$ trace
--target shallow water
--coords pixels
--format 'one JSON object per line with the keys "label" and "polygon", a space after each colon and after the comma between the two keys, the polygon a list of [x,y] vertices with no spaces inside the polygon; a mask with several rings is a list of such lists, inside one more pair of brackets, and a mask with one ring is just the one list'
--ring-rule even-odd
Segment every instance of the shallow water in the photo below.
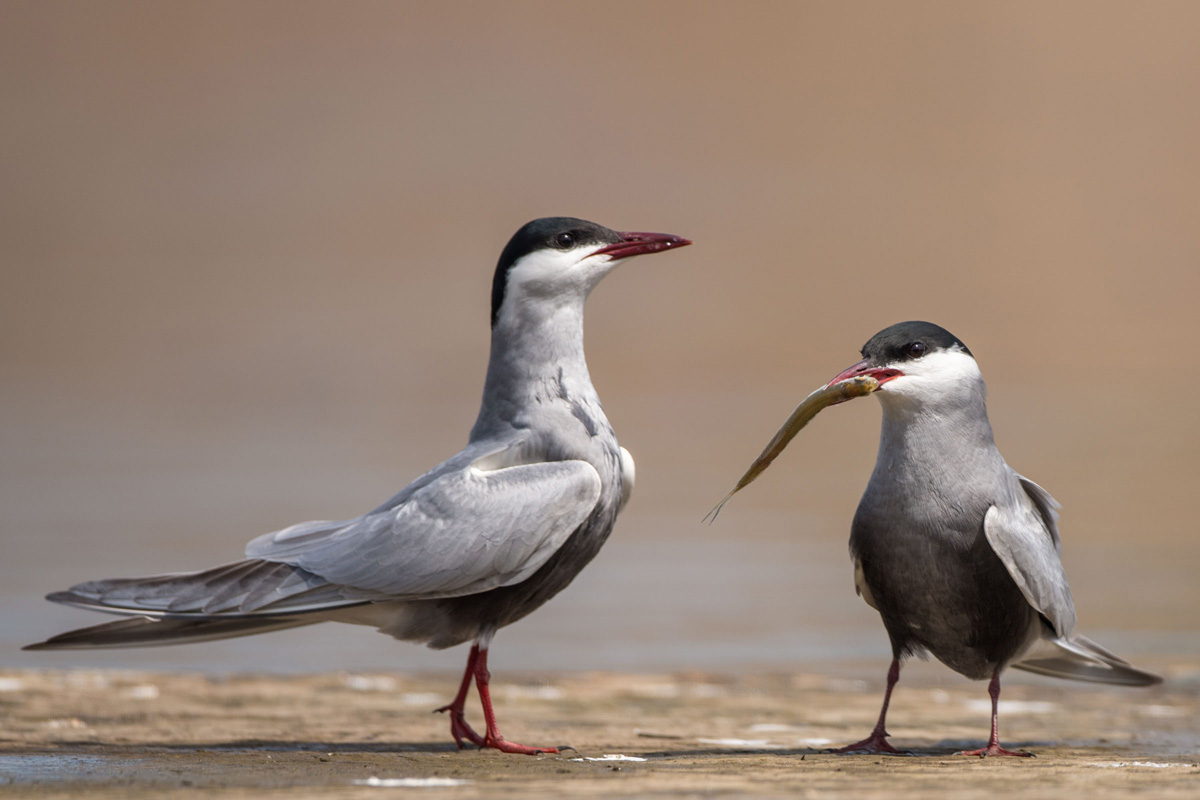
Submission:
{"label": "shallow water", "polygon": [[56,782],[85,782],[89,783],[106,782],[128,777],[142,767],[146,759],[66,754],[0,754],[0,786]]}
{"label": "shallow water", "polygon": [[[529,618],[499,633],[491,664],[500,669],[539,670],[699,668],[736,671],[863,658],[888,659],[888,642],[876,615],[854,593],[845,542],[845,521],[835,514],[762,509],[754,485],[741,494],[713,526],[699,523],[705,508],[689,515],[654,508],[653,487],[636,496],[604,550],[568,589]],[[0,667],[94,667],[299,672],[341,669],[457,670],[464,657],[461,649],[440,653],[383,637],[366,628],[329,624],[255,637],[179,647],[108,651],[22,653],[19,647],[65,629],[100,622],[101,616],[44,602],[40,593],[91,577],[192,567],[237,557],[241,543],[227,532],[199,537],[197,531],[246,527],[238,519],[267,516],[244,488],[262,489],[280,505],[319,506],[322,498],[299,497],[306,492],[329,494],[335,506],[366,492],[354,480],[381,483],[382,473],[331,474],[319,464],[295,487],[285,479],[306,473],[307,466],[286,462],[277,476],[269,466],[240,467],[214,446],[189,449],[187,468],[155,463],[172,445],[160,451],[78,450],[55,466],[53,479],[25,474],[25,491],[8,513],[38,508],[32,522],[42,534],[9,544],[14,566],[0,583],[0,600],[8,611],[0,636]],[[1187,550],[1148,547],[1143,540],[1074,544],[1066,527],[1066,560],[1084,631],[1127,657],[1200,654],[1200,636],[1186,610],[1196,590]],[[73,484],[81,490],[52,499],[54,484]],[[118,459],[124,469],[114,475],[97,462]],[[804,467],[798,453],[785,470]],[[239,504],[221,504],[222,496],[240,497]],[[786,484],[787,474],[761,479]],[[738,468],[714,470],[736,477]],[[163,516],[178,508],[179,518]]]}

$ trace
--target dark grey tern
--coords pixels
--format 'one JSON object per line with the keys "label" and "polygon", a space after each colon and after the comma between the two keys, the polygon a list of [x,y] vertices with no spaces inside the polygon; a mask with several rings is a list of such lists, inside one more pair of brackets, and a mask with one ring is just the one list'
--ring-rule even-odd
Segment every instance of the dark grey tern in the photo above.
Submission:
{"label": "dark grey tern", "polygon": [[990,679],[991,731],[986,747],[961,754],[981,756],[1027,756],[1031,753],[1003,749],[998,741],[997,712],[1001,673],[1007,666],[1060,678],[1130,686],[1153,685],[1162,678],[1137,668],[1074,631],[1077,616],[1061,560],[1057,502],[1044,489],[1011,469],[997,449],[986,409],[984,379],[970,350],[955,336],[933,323],[912,321],[893,325],[874,335],[862,349],[863,360],[838,374],[829,385],[866,376],[877,381],[883,416],[877,461],[853,520],[850,541],[857,592],[879,613],[890,638],[893,656],[879,720],[868,738],[835,751],[845,753],[899,753],[888,741],[884,722],[903,659],[927,652],[968,679]]}

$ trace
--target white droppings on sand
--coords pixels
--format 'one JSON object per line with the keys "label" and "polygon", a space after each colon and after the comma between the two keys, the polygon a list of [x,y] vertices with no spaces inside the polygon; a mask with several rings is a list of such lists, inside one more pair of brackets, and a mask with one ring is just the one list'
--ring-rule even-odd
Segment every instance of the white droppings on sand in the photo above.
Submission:
{"label": "white droppings on sand", "polygon": [[414,706],[427,706],[431,705],[440,706],[445,704],[445,698],[440,694],[428,692],[423,693],[417,692],[400,694],[400,700],[402,704]]}
{"label": "white droppings on sand", "polygon": [[[795,734],[803,731],[803,727],[793,725],[774,723],[761,723],[750,726],[748,730],[753,733],[790,733]],[[800,737],[792,740],[792,744],[796,746],[815,747],[822,747],[833,743],[832,739],[820,737]],[[767,745],[772,748],[779,745]]]}
{"label": "white droppings on sand", "polygon": [[14,692],[21,691],[24,687],[24,683],[20,678],[6,677],[0,677],[0,692]]}
{"label": "white droppings on sand", "polygon": [[783,749],[783,745],[770,742],[769,740],[756,740],[733,738],[720,738],[716,739],[702,738],[695,740],[699,743],[722,746],[751,748],[760,749]]}
{"label": "white droppings on sand", "polygon": [[1187,712],[1183,709],[1174,706],[1158,704],[1138,706],[1135,712],[1142,716],[1156,718],[1172,718],[1185,716]]}
{"label": "white droppings on sand", "polygon": [[359,779],[351,782],[356,785],[383,788],[418,788],[451,787],[466,785],[470,781],[459,779],[435,777],[421,778],[381,778],[372,776],[366,779]]}
{"label": "white droppings on sand", "polygon": [[[1046,701],[1007,700],[1000,700],[998,707],[999,715],[1018,714],[1045,714],[1052,713],[1058,710],[1058,704]],[[964,701],[966,706],[971,712],[984,712],[991,714],[991,700],[975,698]]]}
{"label": "white droppings on sand", "polygon": [[1155,768],[1153,769],[1191,767],[1191,764],[1180,763],[1158,762],[1131,761],[1133,762],[1093,762],[1088,764],[1088,766],[1104,768],[1128,768],[1132,767],[1141,768]]}
{"label": "white droppings on sand", "polygon": [[512,685],[505,685],[504,690],[504,696],[508,699],[562,700],[566,696],[564,691],[559,687],[547,685],[532,686]]}
{"label": "white droppings on sand", "polygon": [[45,726],[52,729],[83,729],[88,727],[85,722],[77,718],[69,718],[67,719],[51,719],[46,722]]}
{"label": "white droppings on sand", "polygon": [[572,758],[571,761],[582,762],[606,762],[617,761],[640,762],[648,761],[643,757],[628,756],[621,754],[607,754],[600,757],[586,757]]}
{"label": "white droppings on sand", "polygon": [[853,680],[836,678],[832,678],[825,681],[825,685],[828,690],[832,692],[845,693],[862,693],[867,691],[869,687],[868,682],[861,680]]}
{"label": "white droppings on sand", "polygon": [[949,692],[941,689],[936,689],[931,694],[931,698],[935,704],[946,704],[950,702],[951,697]]}
{"label": "white droppings on sand", "polygon": [[157,699],[160,695],[160,691],[158,685],[148,684],[142,684],[129,687],[122,691],[122,696],[130,699],[143,700],[152,700]]}
{"label": "white droppings on sand", "polygon": [[379,675],[369,676],[371,675],[350,674],[343,677],[343,683],[347,688],[357,691],[371,691],[388,692],[395,691],[397,684],[395,679],[389,676]]}
{"label": "white droppings on sand", "polygon": [[65,674],[62,678],[63,683],[70,688],[95,689],[104,689],[109,688],[110,682],[109,676],[105,674],[97,672],[81,671],[73,671]]}

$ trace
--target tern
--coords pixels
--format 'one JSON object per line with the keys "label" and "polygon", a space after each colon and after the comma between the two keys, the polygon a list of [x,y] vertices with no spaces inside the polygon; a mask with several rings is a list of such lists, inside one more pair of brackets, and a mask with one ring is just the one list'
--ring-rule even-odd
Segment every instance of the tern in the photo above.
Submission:
{"label": "tern", "polygon": [[1077,616],[1062,564],[1057,502],[1044,489],[1011,469],[997,449],[986,410],[984,381],[973,354],[958,338],[935,324],[914,321],[896,324],[874,335],[862,349],[863,360],[838,374],[829,385],[865,375],[877,381],[883,416],[877,461],[852,523],[850,543],[857,592],[880,614],[894,653],[878,723],[869,737],[836,752],[900,753],[888,743],[884,720],[903,659],[926,652],[969,679],[990,679],[991,733],[986,747],[961,754],[981,756],[1030,756],[1028,752],[1004,750],[998,742],[997,713],[1001,672],[1008,666],[1055,677],[1129,686],[1148,686],[1161,681],[1074,632]]}
{"label": "tern", "polygon": [[[391,636],[441,649],[472,641],[459,692],[447,707],[452,735],[460,748],[467,742],[509,753],[558,753],[557,747],[531,747],[506,740],[498,730],[489,694],[488,649],[497,630],[528,615],[567,586],[601,549],[634,487],[634,459],[618,443],[590,379],[583,348],[583,310],[590,291],[625,258],[687,246],[690,240],[668,234],[620,232],[578,218],[556,217],[535,220],[519,229],[504,248],[494,274],[491,298],[491,348],[480,410],[465,449],[427,472],[375,509],[351,520],[304,522],[254,539],[246,546],[245,559],[198,572],[91,581],[46,596],[48,600],[123,616],[118,621],[67,632],[25,649],[84,649],[178,644],[254,634],[329,621],[370,625]],[[464,705],[472,681],[477,687],[487,728],[481,736],[465,721]]]}

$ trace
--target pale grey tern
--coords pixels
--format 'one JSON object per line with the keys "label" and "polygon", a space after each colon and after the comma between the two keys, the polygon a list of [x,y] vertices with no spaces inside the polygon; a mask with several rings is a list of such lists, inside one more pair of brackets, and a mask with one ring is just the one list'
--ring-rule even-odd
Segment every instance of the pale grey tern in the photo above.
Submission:
{"label": "pale grey tern", "polygon": [[[25,649],[78,649],[160,645],[220,639],[331,621],[370,625],[391,636],[440,648],[473,641],[460,689],[447,707],[454,740],[514,753],[554,753],[559,748],[526,746],[504,740],[497,727],[489,693],[488,649],[495,631],[526,616],[566,587],[600,550],[634,487],[634,462],[613,433],[590,379],[583,348],[583,310],[590,291],[624,258],[686,246],[690,240],[667,234],[618,232],[578,218],[559,217],[534,220],[518,230],[503,250],[494,274],[491,309],[491,348],[480,410],[465,449],[421,476],[374,510],[350,520],[304,522],[252,540],[243,560],[199,572],[92,581],[47,596],[49,600],[123,616],[118,621],[64,633]],[[463,706],[472,681],[478,689],[487,728],[481,736],[467,724]]]}

